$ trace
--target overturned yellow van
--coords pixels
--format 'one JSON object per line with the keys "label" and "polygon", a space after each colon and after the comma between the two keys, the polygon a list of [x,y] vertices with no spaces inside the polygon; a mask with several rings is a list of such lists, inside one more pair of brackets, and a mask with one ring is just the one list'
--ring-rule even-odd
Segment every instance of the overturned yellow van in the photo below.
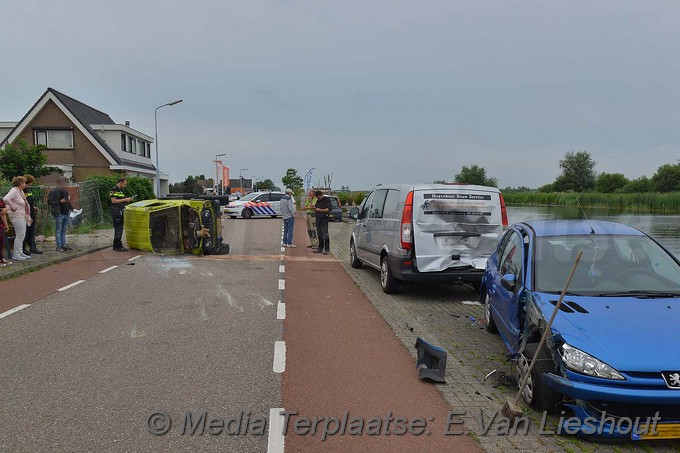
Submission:
{"label": "overturned yellow van", "polygon": [[124,227],[127,243],[130,248],[164,254],[229,254],[229,244],[222,244],[222,230],[220,209],[218,201],[193,199],[189,200],[180,199],[164,200],[154,199],[132,203],[125,208],[124,219]]}

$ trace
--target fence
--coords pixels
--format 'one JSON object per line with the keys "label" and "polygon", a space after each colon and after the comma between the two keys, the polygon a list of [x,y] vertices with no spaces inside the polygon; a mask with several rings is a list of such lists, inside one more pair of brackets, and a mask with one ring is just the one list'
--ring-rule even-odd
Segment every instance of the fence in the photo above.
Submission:
{"label": "fence", "polygon": [[[98,230],[111,229],[112,225],[108,208],[104,209],[101,200],[97,181],[87,181],[71,185],[66,188],[70,197],[71,204],[74,210],[71,212],[69,226],[66,234],[86,234],[93,233]],[[36,231],[36,237],[43,236],[49,238],[54,236],[55,225],[48,202],[48,194],[52,187],[44,186],[31,186],[30,191],[33,195],[37,209],[35,225]],[[11,185],[0,185],[0,196],[4,196],[11,189]],[[10,237],[14,232],[10,231]]]}

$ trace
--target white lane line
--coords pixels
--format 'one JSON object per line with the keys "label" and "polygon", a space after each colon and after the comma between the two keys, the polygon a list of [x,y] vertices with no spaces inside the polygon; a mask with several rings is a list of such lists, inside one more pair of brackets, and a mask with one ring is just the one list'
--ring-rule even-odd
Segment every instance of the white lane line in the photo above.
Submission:
{"label": "white lane line", "polygon": [[285,319],[286,314],[285,307],[285,303],[278,301],[277,308],[277,319],[281,320]]}
{"label": "white lane line", "polygon": [[270,408],[269,422],[268,445],[267,453],[284,453],[284,448],[285,438],[283,433],[284,425],[284,417],[281,412],[284,412],[284,408]]}
{"label": "white lane line", "polygon": [[0,319],[10,315],[23,309],[29,306],[29,304],[23,304],[16,307],[2,313],[0,313]]}
{"label": "white lane line", "polygon": [[76,286],[86,281],[84,280],[79,280],[75,282],[58,289],[56,290],[59,292],[64,291],[71,288]]}
{"label": "white lane line", "polygon": [[285,280],[283,279],[279,279],[279,290],[284,290],[285,288]]}
{"label": "white lane line", "polygon": [[281,247],[281,252],[285,252],[285,247]]}
{"label": "white lane line", "polygon": [[281,273],[285,273],[285,265],[280,265],[279,268],[279,272]]}
{"label": "white lane line", "polygon": [[138,255],[136,256],[135,256],[127,260],[128,261],[133,261],[141,257],[143,255]]}
{"label": "white lane line", "polygon": [[285,341],[276,341],[275,344],[273,370],[276,373],[282,373],[285,371],[286,359],[286,348]]}
{"label": "white lane line", "polygon": [[101,274],[103,274],[114,269],[118,267],[118,265],[115,265],[98,272]]}

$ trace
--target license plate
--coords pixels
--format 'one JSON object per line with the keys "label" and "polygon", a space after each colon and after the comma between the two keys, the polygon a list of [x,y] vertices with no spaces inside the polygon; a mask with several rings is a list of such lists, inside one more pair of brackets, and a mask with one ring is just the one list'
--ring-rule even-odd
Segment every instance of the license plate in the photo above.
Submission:
{"label": "license plate", "polygon": [[656,424],[655,429],[656,433],[649,432],[645,434],[638,434],[640,435],[632,434],[632,440],[651,440],[672,439],[676,439],[680,438],[680,423],[668,423],[664,424]]}
{"label": "license plate", "polygon": [[444,247],[448,246],[452,246],[456,245],[460,242],[460,238],[454,237],[440,237],[439,240],[439,245]]}

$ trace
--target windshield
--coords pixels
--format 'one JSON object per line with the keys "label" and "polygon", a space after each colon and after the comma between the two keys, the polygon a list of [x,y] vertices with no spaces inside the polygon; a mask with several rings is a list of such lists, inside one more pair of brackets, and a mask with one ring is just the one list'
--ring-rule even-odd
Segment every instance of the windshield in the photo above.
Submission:
{"label": "windshield", "polygon": [[240,201],[248,201],[252,200],[260,194],[258,193],[250,193],[240,198]]}
{"label": "windshield", "polygon": [[584,252],[569,287],[568,292],[589,295],[607,295],[612,293],[647,292],[680,293],[680,266],[659,246],[647,236],[631,235],[585,235],[581,236],[555,236],[538,238],[534,255],[535,291],[561,293],[579,249]]}

